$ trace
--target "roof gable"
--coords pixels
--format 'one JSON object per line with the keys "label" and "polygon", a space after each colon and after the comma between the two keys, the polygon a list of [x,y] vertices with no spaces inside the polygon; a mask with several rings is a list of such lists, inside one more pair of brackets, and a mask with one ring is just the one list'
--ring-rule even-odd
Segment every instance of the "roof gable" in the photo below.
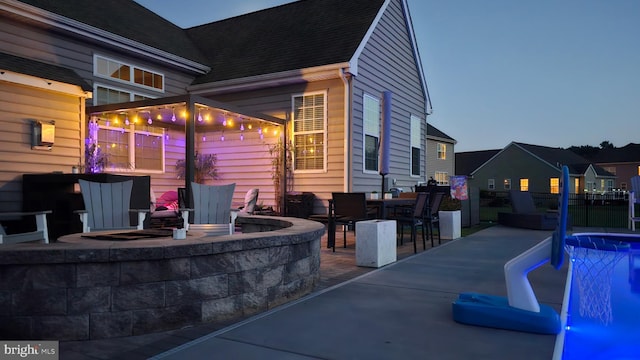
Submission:
{"label": "roof gable", "polygon": [[456,143],[456,140],[446,134],[432,125],[428,123],[427,124],[427,138],[436,138],[441,139],[448,140],[453,143]]}
{"label": "roof gable", "polygon": [[384,3],[384,0],[303,0],[291,3],[219,21],[187,29],[187,33],[194,43],[198,44],[203,54],[210,60],[209,64],[213,70],[197,79],[193,84],[199,84],[307,68],[349,61],[362,41]]}
{"label": "roof gable", "polygon": [[502,150],[495,149],[495,150],[472,151],[468,152],[461,152],[455,153],[455,173],[458,175],[471,175],[477,169],[492,158]]}

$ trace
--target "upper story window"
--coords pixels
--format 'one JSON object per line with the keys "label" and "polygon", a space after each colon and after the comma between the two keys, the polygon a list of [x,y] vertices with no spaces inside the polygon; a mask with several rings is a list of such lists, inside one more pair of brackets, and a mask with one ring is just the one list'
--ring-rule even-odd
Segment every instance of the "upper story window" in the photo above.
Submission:
{"label": "upper story window", "polygon": [[559,194],[559,186],[560,186],[559,182],[559,178],[550,178],[550,193],[553,194]]}
{"label": "upper story window", "polygon": [[380,127],[380,100],[369,95],[365,94],[363,97],[363,123],[364,149],[363,153],[364,157],[364,170],[366,171],[379,172],[378,156]]}
{"label": "upper story window", "polygon": [[116,88],[95,84],[94,87],[94,105],[101,105],[134,101],[149,99],[152,98],[147,96]]}
{"label": "upper story window", "polygon": [[446,160],[447,156],[446,155],[446,144],[442,143],[437,143],[437,159],[444,160]]}
{"label": "upper story window", "polygon": [[529,179],[525,178],[521,178],[520,181],[520,191],[529,191]]}
{"label": "upper story window", "polygon": [[488,179],[488,189],[491,190],[495,190],[495,179]]}
{"label": "upper story window", "polygon": [[420,171],[421,167],[420,160],[422,139],[421,134],[421,120],[418,116],[411,115],[411,126],[410,143],[411,149],[410,147],[411,154],[410,158],[411,162],[411,176],[420,176]]}
{"label": "upper story window", "polygon": [[510,190],[511,188],[511,179],[505,179],[504,178],[503,183],[504,190]]}
{"label": "upper story window", "polygon": [[293,148],[294,146],[293,162],[295,171],[325,171],[326,161],[326,127],[327,122],[326,93],[322,92],[320,93],[312,93],[301,95],[296,95],[292,97],[293,130]]}
{"label": "upper story window", "polygon": [[127,83],[134,85],[151,89],[158,91],[164,92],[164,75],[156,72],[133,65],[124,63],[120,61],[97,55],[94,56],[94,75]]}

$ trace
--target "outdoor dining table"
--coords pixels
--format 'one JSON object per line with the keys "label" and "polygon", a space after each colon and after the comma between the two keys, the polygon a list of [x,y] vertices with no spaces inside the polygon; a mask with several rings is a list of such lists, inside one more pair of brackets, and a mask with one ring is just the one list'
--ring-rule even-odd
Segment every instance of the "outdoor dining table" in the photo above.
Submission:
{"label": "outdoor dining table", "polygon": [[[376,219],[387,219],[389,215],[393,214],[395,209],[400,206],[405,207],[412,207],[415,203],[415,198],[385,198],[381,199],[367,199],[366,202],[368,207],[375,207],[377,212]],[[333,201],[329,198],[329,212],[327,230],[327,248],[333,248],[335,245],[335,237],[336,225],[334,220]]]}

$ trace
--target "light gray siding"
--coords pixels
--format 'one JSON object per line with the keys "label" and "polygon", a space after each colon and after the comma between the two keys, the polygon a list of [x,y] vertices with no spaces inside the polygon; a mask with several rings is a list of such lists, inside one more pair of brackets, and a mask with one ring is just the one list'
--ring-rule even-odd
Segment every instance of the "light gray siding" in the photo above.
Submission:
{"label": "light gray siding", "polygon": [[[435,172],[445,172],[450,176],[456,175],[455,172],[455,146],[452,142],[441,139],[428,137],[426,141],[427,150],[426,153],[426,178],[435,177]],[[446,159],[438,159],[438,153],[437,149],[438,143],[446,144]]]}
{"label": "light gray siding", "polygon": [[[82,103],[85,100],[77,96],[66,95],[0,81],[0,107],[2,111],[2,131],[0,131],[0,211],[22,211],[22,174],[29,173],[44,173],[56,171],[71,172],[71,167],[79,163],[81,142],[80,129],[81,120],[84,116]],[[31,150],[31,122],[35,120],[55,122],[55,142],[51,150]]]}
{"label": "light gray siding", "polygon": [[421,143],[420,176],[411,176],[410,143],[411,114],[421,119],[421,140],[426,138],[425,102],[418,68],[404,17],[401,1],[391,1],[387,10],[382,17],[360,56],[358,74],[353,83],[353,115],[352,146],[353,152],[352,191],[380,191],[382,176],[363,172],[363,106],[362,102],[363,94],[381,95],[384,90],[392,91],[392,112],[390,166],[390,173],[386,176],[391,181],[396,178],[395,186],[403,188],[407,191],[421,181],[425,181],[424,163],[425,159],[425,144]]}

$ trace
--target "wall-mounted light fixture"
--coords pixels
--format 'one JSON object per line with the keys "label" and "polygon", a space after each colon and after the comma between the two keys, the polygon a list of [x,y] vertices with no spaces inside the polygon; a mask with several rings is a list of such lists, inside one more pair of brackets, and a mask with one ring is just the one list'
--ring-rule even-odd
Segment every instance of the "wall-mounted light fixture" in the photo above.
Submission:
{"label": "wall-mounted light fixture", "polygon": [[32,121],[32,144],[31,148],[35,150],[51,150],[55,140],[55,121]]}

